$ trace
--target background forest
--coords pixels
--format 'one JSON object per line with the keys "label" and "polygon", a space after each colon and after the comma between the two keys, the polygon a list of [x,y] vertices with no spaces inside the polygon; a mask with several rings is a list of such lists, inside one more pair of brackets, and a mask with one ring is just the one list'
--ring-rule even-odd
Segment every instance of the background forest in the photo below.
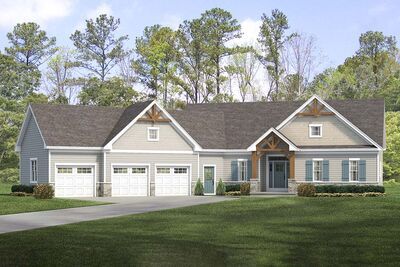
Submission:
{"label": "background forest", "polygon": [[161,25],[145,26],[142,36],[130,40],[128,35],[118,35],[120,20],[110,15],[101,15],[94,19],[87,19],[83,30],[77,30],[69,35],[73,47],[59,47],[55,37],[49,36],[36,22],[16,24],[7,35],[8,43],[0,55],[0,181],[18,181],[18,154],[13,151],[28,103],[48,103],[112,106],[127,106],[137,101],[148,99],[156,99],[168,108],[182,108],[188,103],[225,102],[304,100],[315,93],[326,99],[353,99],[384,98],[386,105],[386,121],[387,149],[384,156],[384,179],[400,179],[400,69],[399,52],[395,36],[389,36],[377,31],[369,31],[353,38],[359,38],[359,49],[336,68],[329,68],[317,73],[323,59],[313,37],[305,33],[291,31],[288,17],[278,9],[261,15],[261,23],[257,43],[243,43],[241,25],[230,12],[218,7],[205,11],[195,19],[182,21],[177,30]]}

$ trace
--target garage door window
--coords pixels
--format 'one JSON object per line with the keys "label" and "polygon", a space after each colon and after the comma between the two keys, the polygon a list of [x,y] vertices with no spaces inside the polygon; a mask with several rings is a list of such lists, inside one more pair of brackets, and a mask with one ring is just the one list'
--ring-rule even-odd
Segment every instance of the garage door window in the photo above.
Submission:
{"label": "garage door window", "polygon": [[90,174],[92,173],[92,169],[90,168],[77,168],[77,173],[79,174],[83,173],[81,174]]}
{"label": "garage door window", "polygon": [[125,174],[129,171],[126,171],[129,169],[125,168],[114,168],[113,172],[116,174]]}
{"label": "garage door window", "polygon": [[58,168],[57,171],[58,173],[63,174],[63,173],[66,174],[70,173],[71,175],[72,171],[72,168]]}
{"label": "garage door window", "polygon": [[174,168],[174,173],[177,174],[186,174],[187,172],[187,168]]}
{"label": "garage door window", "polygon": [[144,174],[146,173],[146,169],[144,168],[132,168],[132,173],[135,174]]}
{"label": "garage door window", "polygon": [[169,174],[170,172],[170,168],[157,168],[157,173],[160,174]]}

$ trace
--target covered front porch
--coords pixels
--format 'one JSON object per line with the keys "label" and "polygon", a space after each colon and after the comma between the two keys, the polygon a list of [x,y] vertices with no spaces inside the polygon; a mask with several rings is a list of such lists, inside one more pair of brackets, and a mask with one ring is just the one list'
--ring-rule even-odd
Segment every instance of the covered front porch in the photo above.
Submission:
{"label": "covered front porch", "polygon": [[252,187],[252,192],[282,193],[287,192],[294,192],[293,184],[295,184],[295,152],[297,149],[295,145],[291,143],[288,139],[275,129],[271,128],[267,133],[258,140],[257,140],[255,144],[249,148],[252,152],[251,169],[252,176],[250,180]]}

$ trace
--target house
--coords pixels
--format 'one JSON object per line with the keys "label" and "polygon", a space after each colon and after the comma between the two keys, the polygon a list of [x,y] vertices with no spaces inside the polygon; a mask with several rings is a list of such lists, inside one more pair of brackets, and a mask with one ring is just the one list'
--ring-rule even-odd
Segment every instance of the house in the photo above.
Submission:
{"label": "house", "polygon": [[200,179],[204,184],[206,194],[215,194],[217,182],[221,179],[226,183],[238,183],[249,181],[253,192],[295,192],[297,183],[336,184],[382,184],[382,158],[385,145],[384,100],[324,100],[315,95],[306,101],[286,102],[233,103],[211,104],[191,104],[182,110],[167,111],[155,101],[136,103],[127,108],[63,105],[35,104],[28,107],[16,148],[20,156],[20,180],[22,184],[48,183],[54,185],[56,197],[87,196],[151,196],[192,195],[196,181]]}

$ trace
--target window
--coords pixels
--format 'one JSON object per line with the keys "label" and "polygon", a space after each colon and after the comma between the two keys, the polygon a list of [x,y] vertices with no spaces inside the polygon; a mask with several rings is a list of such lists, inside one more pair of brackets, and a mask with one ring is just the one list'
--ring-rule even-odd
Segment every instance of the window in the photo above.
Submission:
{"label": "window", "polygon": [[150,127],[146,128],[148,129],[148,141],[159,141],[159,128],[157,127]]}
{"label": "window", "polygon": [[146,172],[146,168],[140,167],[134,167],[136,168],[132,168],[132,173],[135,174],[145,174]]}
{"label": "window", "polygon": [[36,158],[32,158],[31,160],[30,158],[30,182],[37,183],[38,179],[38,173],[37,160]]}
{"label": "window", "polygon": [[322,181],[322,159],[314,159],[313,162],[313,181]]}
{"label": "window", "polygon": [[170,168],[157,168],[157,173],[160,174],[169,174],[170,172]]}
{"label": "window", "polygon": [[174,168],[174,173],[177,174],[186,174],[187,172],[187,168]]}
{"label": "window", "polygon": [[309,127],[309,137],[313,138],[314,137],[322,137],[322,125],[320,124],[310,124]]}
{"label": "window", "polygon": [[247,160],[240,160],[239,158],[238,163],[238,175],[239,181],[247,181]]}
{"label": "window", "polygon": [[114,174],[125,174],[129,171],[126,171],[129,169],[125,168],[114,168],[113,170]]}
{"label": "window", "polygon": [[359,160],[357,159],[350,159],[349,162],[349,169],[350,175],[349,173],[350,181],[359,181]]}
{"label": "window", "polygon": [[91,174],[92,172],[92,168],[77,168],[77,173],[80,174]]}
{"label": "window", "polygon": [[57,172],[61,174],[72,174],[72,168],[57,168]]}

